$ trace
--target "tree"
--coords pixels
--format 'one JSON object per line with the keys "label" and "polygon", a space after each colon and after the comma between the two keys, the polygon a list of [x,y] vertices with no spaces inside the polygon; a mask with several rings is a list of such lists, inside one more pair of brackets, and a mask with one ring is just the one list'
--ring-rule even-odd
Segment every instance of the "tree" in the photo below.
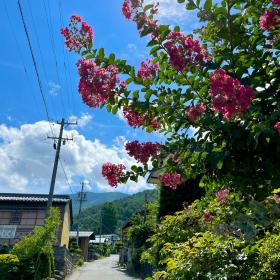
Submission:
{"label": "tree", "polygon": [[[153,168],[160,171],[159,181],[164,185],[173,189],[191,179],[199,180],[199,186],[205,190],[205,197],[195,201],[182,212],[166,219],[166,225],[152,239],[157,255],[161,257],[157,265],[162,271],[155,275],[155,279],[237,279],[240,275],[246,279],[260,279],[258,275],[276,280],[279,275],[277,255],[280,249],[271,245],[279,233],[280,171],[280,62],[279,57],[280,35],[280,0],[229,0],[211,1],[177,0],[185,5],[186,9],[196,11],[201,25],[193,34],[183,34],[178,26],[160,25],[156,18],[158,4],[144,5],[144,0],[125,0],[122,9],[124,17],[135,22],[141,36],[150,36],[147,46],[150,50],[150,57],[142,61],[138,70],[112,54],[106,56],[104,49],[94,49],[92,45],[93,30],[78,16],[72,16],[70,26],[62,30],[68,49],[79,53],[82,57],[77,64],[80,77],[79,92],[85,104],[93,108],[104,107],[115,115],[121,109],[129,125],[149,132],[158,131],[166,136],[165,144],[133,141],[125,144],[126,151],[140,164],[127,170],[126,165],[107,162],[103,165],[102,174],[113,188],[129,179],[137,182],[138,176],[145,176],[150,168],[149,159]],[[265,259],[268,254],[264,249],[267,244],[273,256],[263,267],[257,259]],[[165,236],[170,231],[175,233],[161,244],[159,235]],[[120,81],[120,74],[126,80]]]}
{"label": "tree", "polygon": [[[206,25],[195,31],[202,41],[195,40],[193,34],[184,35],[177,26],[172,29],[167,25],[161,25],[153,18],[157,11],[157,4],[144,6],[142,0],[127,1],[123,4],[123,12],[126,17],[136,22],[141,36],[151,35],[149,46],[151,58],[142,62],[138,71],[123,60],[116,59],[114,54],[105,57],[104,49],[92,49],[93,29],[78,16],[72,16],[70,27],[62,29],[68,49],[80,53],[82,57],[77,64],[80,76],[79,91],[84,102],[92,108],[106,106],[106,110],[114,114],[121,109],[130,126],[142,128],[149,132],[156,130],[169,136],[164,145],[134,142],[126,144],[126,149],[142,166],[132,166],[129,172],[123,164],[104,163],[102,173],[113,187],[129,178],[136,181],[139,175],[145,175],[148,170],[147,160],[151,157],[154,168],[161,168],[162,172],[161,180],[163,184],[175,187],[186,179],[201,176],[201,182],[209,184],[214,181],[217,189],[226,184],[229,188],[263,198],[279,185],[279,109],[279,23],[279,5],[277,1],[262,1],[222,0],[218,5],[206,0],[204,7],[200,2],[188,1],[186,8],[192,10],[198,9],[198,19]],[[190,135],[190,128],[195,128],[196,136]],[[131,90],[129,84],[135,84],[138,90]],[[127,77],[125,81],[120,80],[119,73]]]}
{"label": "tree", "polygon": [[118,212],[116,206],[112,203],[105,203],[101,209],[101,216],[102,221],[101,226],[102,226],[102,230],[101,230],[103,234],[110,234],[115,232],[118,222]]}
{"label": "tree", "polygon": [[56,240],[56,231],[59,226],[61,222],[59,208],[50,208],[50,214],[45,221],[44,226],[40,227],[35,227],[31,233],[25,236],[17,243],[16,243],[11,251],[11,253],[17,256],[21,263],[22,267],[22,276],[28,278],[34,277],[34,279],[41,279],[46,278],[52,276],[54,269],[54,259],[52,245]]}

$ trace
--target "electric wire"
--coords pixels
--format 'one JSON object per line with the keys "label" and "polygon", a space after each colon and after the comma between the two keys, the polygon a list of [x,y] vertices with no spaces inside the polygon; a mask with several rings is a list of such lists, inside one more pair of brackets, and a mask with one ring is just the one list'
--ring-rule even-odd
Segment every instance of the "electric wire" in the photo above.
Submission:
{"label": "electric wire", "polygon": [[[48,4],[48,8],[46,5],[45,1],[43,0],[43,4],[44,10],[46,17],[47,25],[49,33],[50,38],[50,42],[53,55],[55,64],[56,74],[58,83],[61,87],[61,81],[58,68],[58,62],[55,49],[55,42],[53,34],[53,29],[52,22],[50,14],[48,15],[47,7],[50,11],[49,2],[47,2]],[[65,116],[66,116],[66,112],[65,105],[62,94],[60,94],[61,105]]]}
{"label": "electric wire", "polygon": [[[26,76],[27,83],[29,86],[32,93],[33,99],[37,106],[35,107],[39,108],[39,103],[35,94],[31,81],[30,77],[28,73],[27,68],[24,61],[20,46],[19,42],[17,38],[17,35],[13,27],[12,23],[5,0],[3,2],[4,8],[8,21],[11,31],[11,33],[15,42],[18,53],[24,70],[24,72]],[[43,115],[40,110],[40,114],[42,119],[43,119]]]}
{"label": "electric wire", "polygon": [[[54,133],[51,125],[49,112],[43,89],[42,83],[40,77],[37,65],[34,54],[30,38],[29,34],[25,20],[23,13],[22,8],[20,1],[21,0],[18,0],[18,5],[21,17],[22,22],[24,27],[25,33],[27,39],[30,52],[31,53],[32,61],[35,71],[39,87],[45,110],[45,111],[50,128],[53,137],[54,137]],[[59,160],[60,163],[65,177],[68,185],[69,185],[71,192],[73,192],[69,181],[62,162]]]}
{"label": "electric wire", "polygon": [[72,188],[68,177],[64,167],[63,163],[61,159],[59,159],[60,164],[62,169],[67,183],[72,194],[74,194]]}
{"label": "electric wire", "polygon": [[54,135],[53,130],[50,124],[50,117],[45,96],[43,89],[42,83],[40,78],[38,69],[34,54],[29,34],[26,23],[24,17],[20,0],[18,0],[18,5],[21,17],[22,22],[24,27],[25,33],[27,39],[30,52],[31,53],[32,61],[35,71],[37,79],[38,84],[39,86],[40,92],[43,102],[47,119],[49,123],[51,131],[54,137]]}
{"label": "electric wire", "polygon": [[[34,31],[36,41],[38,46],[39,54],[41,61],[43,71],[44,75],[46,81],[50,81],[48,77],[47,71],[46,71],[44,58],[41,47],[37,30],[35,23],[35,21],[33,15],[31,6],[29,1],[27,1],[31,17],[31,19]],[[50,101],[54,112],[56,117],[58,117],[58,115],[56,109],[56,108],[53,103],[51,98],[50,97]]]}
{"label": "electric wire", "polygon": [[[72,78],[72,76],[70,70],[69,54],[65,49],[63,45],[64,53],[66,53],[66,60],[68,73],[70,84],[70,89],[71,87],[70,93],[70,97],[72,94],[72,112],[74,116],[76,111],[75,106],[75,98],[73,88],[74,90],[74,84]],[[63,9],[62,5],[61,0],[59,0],[59,10],[61,21],[61,25],[64,26],[64,24]]]}
{"label": "electric wire", "polygon": [[[72,107],[70,103],[70,98],[71,94],[70,93],[68,80],[66,70],[66,62],[65,51],[64,44],[61,44],[62,48],[63,58],[63,67],[65,79],[66,86],[67,92],[68,108],[69,109],[70,109],[70,113],[72,110],[70,108]],[[61,10],[61,3],[59,0],[58,4],[59,4],[58,8],[59,12],[60,24],[61,28],[63,25],[63,20]]]}

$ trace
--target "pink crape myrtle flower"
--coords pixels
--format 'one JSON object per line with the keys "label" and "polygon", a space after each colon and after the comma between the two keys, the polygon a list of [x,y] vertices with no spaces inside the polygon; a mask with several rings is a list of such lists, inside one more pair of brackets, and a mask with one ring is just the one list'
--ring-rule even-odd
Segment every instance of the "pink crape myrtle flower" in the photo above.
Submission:
{"label": "pink crape myrtle flower", "polygon": [[223,189],[219,191],[215,194],[216,198],[217,201],[222,204],[227,204],[228,202],[227,197],[230,192],[230,190],[228,189]]}
{"label": "pink crape myrtle flower", "polygon": [[211,222],[213,218],[213,217],[209,211],[207,209],[204,213],[204,220],[207,222]]}
{"label": "pink crape myrtle flower", "polygon": [[276,122],[274,126],[274,127],[277,131],[280,136],[280,122]]}
{"label": "pink crape myrtle flower", "polygon": [[272,0],[272,4],[275,6],[280,6],[280,0]]}
{"label": "pink crape myrtle flower", "polygon": [[255,92],[252,88],[242,85],[237,79],[233,78],[227,74],[225,70],[219,69],[220,70],[215,70],[210,79],[211,84],[210,95],[212,100],[213,106],[213,110],[223,115],[227,120],[232,121],[234,115],[241,117],[248,109],[252,101],[255,96]]}
{"label": "pink crape myrtle flower", "polygon": [[60,32],[65,38],[65,44],[68,50],[70,51],[74,51],[79,53],[82,48],[84,48],[88,49],[92,43],[93,39],[94,36],[92,27],[85,22],[84,22],[80,16],[76,15],[72,15],[70,18],[70,22],[69,27],[61,28]]}
{"label": "pink crape myrtle flower", "polygon": [[114,95],[116,87],[119,82],[118,74],[118,68],[110,64],[106,69],[101,66],[98,67],[92,60],[87,60],[83,58],[78,61],[77,66],[79,71],[80,79],[78,89],[82,97],[84,103],[91,107],[95,108],[102,104],[104,104],[110,96]]}
{"label": "pink crape myrtle flower", "polygon": [[151,79],[153,77],[153,73],[154,73],[159,70],[159,68],[157,64],[153,62],[153,59],[150,58],[146,59],[146,62],[142,61],[140,65],[137,76],[143,79],[147,78]]}
{"label": "pink crape myrtle flower", "polygon": [[137,25],[137,27],[140,33],[141,33],[146,30],[151,30],[152,36],[157,37],[157,34],[159,26],[158,27],[157,21],[152,18],[152,14],[153,15],[157,14],[158,10],[157,7],[157,3],[153,4],[153,8],[149,9],[150,15],[148,16],[143,10],[143,0],[125,0],[123,3],[122,8],[122,12],[126,19],[130,20],[132,19]]}
{"label": "pink crape myrtle flower", "polygon": [[203,113],[206,109],[206,106],[203,104],[198,104],[193,106],[192,106],[186,109],[186,112],[189,119],[193,122],[195,122]]}
{"label": "pink crape myrtle flower", "polygon": [[169,187],[173,189],[176,189],[178,185],[182,184],[182,179],[180,174],[178,173],[165,173],[164,175],[159,177],[160,182],[164,185]]}
{"label": "pink crape myrtle flower", "polygon": [[275,30],[276,26],[280,24],[280,10],[278,9],[274,10],[266,10],[262,16],[260,18],[260,28],[262,29],[270,32]]}
{"label": "pink crape myrtle flower", "polygon": [[184,35],[183,33],[179,32],[171,31],[167,37],[167,41],[163,44],[169,56],[170,64],[178,71],[184,71],[188,70],[188,66],[192,65],[195,66],[199,66],[205,62],[211,59],[206,49],[202,48],[198,41]]}
{"label": "pink crape myrtle flower", "polygon": [[123,3],[122,8],[122,12],[125,17],[126,17],[126,19],[130,20],[132,16],[131,4],[130,0],[125,0]]}
{"label": "pink crape myrtle flower", "polygon": [[115,187],[120,183],[125,176],[125,174],[124,170],[126,169],[124,165],[122,164],[113,164],[109,162],[102,165],[102,176],[106,179],[107,179],[110,186]]}
{"label": "pink crape myrtle flower", "polygon": [[130,108],[126,108],[123,112],[124,116],[127,120],[129,125],[135,128],[138,128],[144,125],[151,125],[154,130],[158,130],[161,126],[159,121],[155,118],[150,118],[148,115],[148,113],[139,113]]}
{"label": "pink crape myrtle flower", "polygon": [[145,165],[151,157],[158,155],[160,151],[160,144],[158,143],[154,143],[148,142],[140,143],[137,141],[131,141],[133,142],[128,142],[125,144],[125,148],[130,156],[133,157],[139,162]]}

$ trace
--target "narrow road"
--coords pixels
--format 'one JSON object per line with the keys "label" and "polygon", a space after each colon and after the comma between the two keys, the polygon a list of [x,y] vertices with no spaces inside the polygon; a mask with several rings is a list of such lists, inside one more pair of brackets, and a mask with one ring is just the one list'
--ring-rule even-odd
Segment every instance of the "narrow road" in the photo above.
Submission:
{"label": "narrow road", "polygon": [[109,257],[91,262],[86,263],[81,267],[80,267],[74,271],[74,273],[66,280],[130,280],[134,279],[135,280],[139,280],[139,278],[132,277],[127,275],[125,272],[125,270],[121,269],[117,266],[118,260],[118,255],[112,255]]}

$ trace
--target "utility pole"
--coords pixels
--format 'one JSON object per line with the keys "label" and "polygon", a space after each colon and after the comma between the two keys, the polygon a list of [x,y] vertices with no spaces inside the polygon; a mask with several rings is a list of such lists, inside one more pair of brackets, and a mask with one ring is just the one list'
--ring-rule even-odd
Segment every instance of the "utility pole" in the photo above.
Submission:
{"label": "utility pole", "polygon": [[101,240],[102,226],[102,207],[100,210],[100,222],[99,237],[99,246],[101,246]]}
{"label": "utility pole", "polygon": [[60,124],[60,128],[59,137],[57,137],[51,136],[53,137],[48,136],[49,139],[58,140],[57,145],[54,142],[54,147],[56,150],[55,158],[52,175],[49,193],[47,207],[48,212],[50,208],[52,206],[53,196],[56,178],[58,164],[60,151],[62,142],[63,140],[63,145],[65,145],[66,141],[71,141],[74,139],[72,138],[63,138],[63,130],[65,125],[77,125],[77,122],[73,123],[69,122],[65,122],[64,118],[62,118],[62,121],[56,123]]}
{"label": "utility pole", "polygon": [[85,185],[84,181],[80,184],[82,184],[81,190],[82,191],[78,193],[78,200],[80,201],[79,208],[78,216],[77,231],[76,242],[78,246],[79,243],[79,228],[80,218],[82,207],[82,202],[86,200],[86,193],[84,191],[84,183]]}
{"label": "utility pole", "polygon": [[144,220],[146,223],[147,215],[147,193],[146,192],[144,193],[145,197],[145,201],[144,204],[145,202],[144,207]]}

